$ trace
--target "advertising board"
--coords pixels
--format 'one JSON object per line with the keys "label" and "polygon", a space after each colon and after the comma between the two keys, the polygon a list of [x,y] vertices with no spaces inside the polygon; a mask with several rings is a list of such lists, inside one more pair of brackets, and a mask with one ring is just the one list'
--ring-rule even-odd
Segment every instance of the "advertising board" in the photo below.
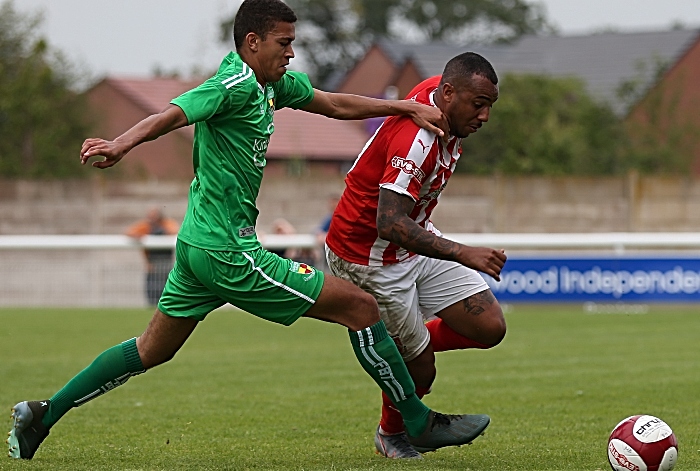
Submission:
{"label": "advertising board", "polygon": [[567,257],[561,258],[509,257],[501,274],[501,281],[497,282],[486,275],[484,277],[499,301],[506,302],[530,301],[537,302],[690,302],[700,302],[700,258],[664,258],[648,257],[640,258],[625,256],[612,258]]}

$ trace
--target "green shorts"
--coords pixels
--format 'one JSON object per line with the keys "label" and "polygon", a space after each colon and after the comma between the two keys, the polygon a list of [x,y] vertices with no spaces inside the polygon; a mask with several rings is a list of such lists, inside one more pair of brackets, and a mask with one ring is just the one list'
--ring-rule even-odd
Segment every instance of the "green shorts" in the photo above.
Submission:
{"label": "green shorts", "polygon": [[261,248],[248,252],[227,252],[207,250],[191,246],[178,240],[176,248],[176,263],[169,276],[158,305],[160,312],[173,317],[189,317],[201,321],[213,310],[227,303],[264,319],[289,326],[310,309],[320,294],[325,275],[311,266],[280,257]]}

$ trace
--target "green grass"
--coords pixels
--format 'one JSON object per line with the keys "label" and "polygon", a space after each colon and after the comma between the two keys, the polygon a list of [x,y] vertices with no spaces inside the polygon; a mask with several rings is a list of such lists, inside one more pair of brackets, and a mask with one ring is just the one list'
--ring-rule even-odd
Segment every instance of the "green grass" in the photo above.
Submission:
{"label": "green grass", "polygon": [[[305,319],[286,329],[233,310],[217,311],[201,324],[173,361],[68,414],[57,424],[31,463],[0,458],[0,469],[17,470],[156,470],[243,469],[271,470],[607,470],[606,441],[611,428],[628,415],[646,413],[659,416],[672,426],[681,445],[677,470],[700,470],[700,307],[656,307],[644,315],[584,315],[580,306],[517,306],[507,316],[510,331],[502,344],[489,351],[446,352],[438,355],[438,378],[426,402],[439,411],[487,413],[493,418],[487,434],[468,447],[446,449],[425,455],[423,462],[395,462],[373,454],[373,435],[379,413],[379,391],[356,362],[344,328]],[[34,310],[0,309],[0,359],[0,404],[6,408],[5,427],[9,430],[9,407],[19,400],[47,398],[104,349],[142,332],[151,315],[145,310]]]}

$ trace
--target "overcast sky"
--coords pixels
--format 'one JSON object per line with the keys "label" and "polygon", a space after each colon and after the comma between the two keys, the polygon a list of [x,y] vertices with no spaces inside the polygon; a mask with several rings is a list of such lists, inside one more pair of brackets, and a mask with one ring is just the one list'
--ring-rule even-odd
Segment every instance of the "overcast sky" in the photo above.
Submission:
{"label": "overcast sky", "polygon": [[[44,11],[44,32],[50,43],[64,52],[75,62],[84,65],[92,75],[149,76],[157,65],[166,71],[175,69],[187,72],[196,67],[206,70],[214,69],[228,50],[217,41],[219,20],[235,10],[240,1],[236,0],[14,0],[15,8],[22,12]],[[624,31],[637,31],[665,29],[678,22],[690,27],[700,27],[700,0],[539,0],[545,7],[551,22],[564,34],[579,34],[609,28],[615,28]]]}

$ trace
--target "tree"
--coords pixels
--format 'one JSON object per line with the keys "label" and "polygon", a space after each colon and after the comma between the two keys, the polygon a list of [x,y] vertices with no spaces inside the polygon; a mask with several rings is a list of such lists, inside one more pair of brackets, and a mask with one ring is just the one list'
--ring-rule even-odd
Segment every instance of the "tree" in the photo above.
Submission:
{"label": "tree", "polygon": [[625,109],[630,110],[641,101],[650,92],[650,88],[659,83],[669,68],[671,64],[669,60],[665,60],[655,54],[648,58],[636,61],[635,66],[636,74],[632,77],[624,80],[617,86],[616,91],[617,96],[622,103]]}
{"label": "tree", "polygon": [[[360,57],[371,43],[381,37],[386,37],[415,42],[439,40],[457,43],[510,41],[523,35],[551,30],[540,5],[522,0],[287,0],[298,16],[296,44],[306,53],[304,59],[310,64],[310,71],[317,81],[322,82],[336,71],[345,72]],[[233,17],[221,21],[221,39],[226,42],[231,40]]]}
{"label": "tree", "polygon": [[72,87],[79,82],[68,63],[59,53],[51,50],[46,41],[37,33],[42,19],[36,15],[23,15],[15,10],[11,0],[0,4],[0,137],[0,177],[55,178],[79,175],[85,173],[77,163],[77,154],[83,139],[87,134],[87,125],[84,117],[85,107],[82,97]]}
{"label": "tree", "polygon": [[500,97],[493,107],[489,121],[475,134],[462,141],[463,156],[457,167],[458,171],[479,174],[490,174],[498,172],[505,174],[559,175],[568,174],[589,175],[618,174],[626,171],[621,142],[624,134],[620,121],[609,107],[592,99],[586,91],[583,83],[575,79],[560,79],[534,75],[506,75],[500,84]]}
{"label": "tree", "polygon": [[670,66],[670,62],[661,60],[658,56],[652,56],[645,60],[639,61],[636,65],[637,75],[621,83],[617,90],[619,98],[626,104],[629,113],[624,121],[625,131],[625,160],[628,166],[635,168],[641,173],[686,174],[691,171],[700,150],[700,131],[696,111],[697,102],[690,106],[683,106],[683,102],[688,100],[684,93],[688,86],[683,81],[688,78],[681,76],[664,78]]}
{"label": "tree", "polygon": [[632,109],[631,113],[624,122],[625,134],[625,160],[628,166],[636,169],[643,174],[676,174],[683,175],[691,172],[700,148],[700,127],[694,110],[689,113],[681,108],[681,102],[684,98],[683,93],[684,88],[682,84],[671,83],[649,89],[647,93]]}

